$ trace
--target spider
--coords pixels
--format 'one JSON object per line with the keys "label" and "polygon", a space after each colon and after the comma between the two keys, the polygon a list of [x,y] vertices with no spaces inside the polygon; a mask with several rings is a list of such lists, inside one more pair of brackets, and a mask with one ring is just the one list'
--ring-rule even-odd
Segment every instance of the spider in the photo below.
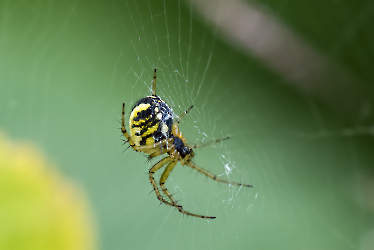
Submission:
{"label": "spider", "polygon": [[[125,113],[125,103],[123,103],[122,110],[122,125],[121,130],[127,141],[134,150],[148,154],[148,160],[166,153],[168,155],[159,161],[149,169],[149,179],[152,186],[157,197],[160,202],[176,208],[182,213],[188,215],[201,218],[212,219],[217,217],[200,215],[186,211],[177,202],[165,186],[165,183],[171,172],[178,162],[194,169],[216,181],[238,186],[253,187],[249,185],[223,180],[203,169],[191,161],[194,156],[193,149],[213,144],[231,138],[227,137],[207,143],[195,145],[187,144],[186,139],[180,131],[178,126],[181,121],[192,108],[193,106],[189,107],[174,123],[172,113],[169,107],[160,97],[156,95],[156,70],[155,68],[153,78],[152,95],[141,99],[136,103],[130,115],[129,122],[131,137],[125,127],[124,119]],[[159,183],[161,190],[169,200],[164,199],[160,192],[154,177],[154,173],[165,165],[167,165],[161,176]]]}

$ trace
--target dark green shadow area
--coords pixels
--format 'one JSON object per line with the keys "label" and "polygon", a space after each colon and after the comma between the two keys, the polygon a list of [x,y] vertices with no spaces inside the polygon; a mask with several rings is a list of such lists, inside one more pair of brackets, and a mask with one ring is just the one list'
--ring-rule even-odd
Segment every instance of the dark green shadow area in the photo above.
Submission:
{"label": "dark green shadow area", "polygon": [[[342,119],[314,97],[290,88],[286,81],[266,67],[260,60],[249,56],[223,42],[212,27],[196,12],[182,2],[140,1],[51,1],[36,3],[29,1],[3,1],[0,5],[0,127],[11,138],[31,141],[43,149],[48,157],[58,165],[63,173],[84,187],[89,195],[97,219],[101,249],[361,249],[371,249],[370,241],[374,228],[373,132],[370,126],[357,120]],[[201,142],[230,135],[232,139],[214,146],[196,150],[195,163],[223,178],[254,185],[254,188],[239,188],[213,182],[185,167],[177,165],[166,185],[186,210],[218,218],[210,221],[196,218],[187,218],[166,205],[159,205],[148,179],[148,170],[156,161],[148,163],[143,155],[126,149],[119,129],[122,103],[126,102],[126,123],[132,107],[137,100],[149,94],[154,68],[158,70],[157,93],[179,114],[192,104],[194,108],[180,127],[189,142]],[[318,9],[293,1],[265,4],[294,31],[326,55],[346,67],[366,85],[371,85],[374,79],[372,68],[373,40],[373,3],[351,4],[347,1],[340,1],[337,12],[330,11],[331,5],[319,0]],[[349,28],[358,32],[348,39],[343,31]],[[372,107],[368,107],[361,117],[373,117]],[[348,12],[352,21],[341,22]]]}

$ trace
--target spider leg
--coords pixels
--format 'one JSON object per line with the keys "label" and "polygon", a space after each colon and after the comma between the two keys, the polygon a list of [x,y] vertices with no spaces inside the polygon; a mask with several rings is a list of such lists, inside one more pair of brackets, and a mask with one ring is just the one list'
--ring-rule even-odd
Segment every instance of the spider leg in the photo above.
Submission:
{"label": "spider leg", "polygon": [[123,134],[126,138],[132,148],[137,151],[136,146],[130,135],[128,133],[125,127],[124,119],[125,113],[125,103],[123,103],[122,112],[122,123],[121,130]]}
{"label": "spider leg", "polygon": [[[195,148],[204,147],[212,144],[217,143],[221,141],[226,140],[230,138],[228,135],[227,137],[219,139],[205,143],[201,144],[193,144],[195,145],[188,144],[184,144],[188,147],[193,149]],[[177,127],[176,127],[177,129],[176,131],[178,134],[179,130],[178,125],[184,118],[187,114],[193,107],[193,105],[187,109],[183,114],[179,116],[179,118],[176,123]]]}
{"label": "spider leg", "polygon": [[156,70],[155,68],[154,73],[153,81],[152,92],[152,96],[156,96]]}
{"label": "spider leg", "polygon": [[208,142],[200,144],[186,144],[186,146],[193,149],[207,146],[217,143],[221,141],[223,141],[231,138],[228,136],[224,138],[223,138]]}
{"label": "spider leg", "polygon": [[169,148],[169,146],[173,145],[174,141],[174,138],[169,138],[158,142],[152,145],[145,145],[137,147],[134,147],[138,150],[148,154],[151,154],[155,152],[160,151],[160,147],[164,148],[162,149],[167,149],[162,153],[166,153]]}
{"label": "spider leg", "polygon": [[180,157],[176,150],[167,158],[171,158],[168,161],[169,163],[163,172],[161,177],[160,180],[160,185],[161,189],[164,193],[170,200],[172,203],[172,205],[170,203],[166,203],[166,204],[176,207],[179,211],[180,212],[184,214],[200,218],[202,218],[213,219],[217,217],[205,216],[201,215],[192,213],[185,211],[181,205],[179,205],[172,195],[165,186],[165,183],[171,172],[176,165]]}
{"label": "spider leg", "polygon": [[155,157],[156,157],[163,154],[167,152],[167,150],[163,151],[162,150],[158,150],[154,152],[149,154],[147,157],[148,161],[149,161]]}
{"label": "spider leg", "polygon": [[162,197],[160,192],[158,188],[155,180],[153,174],[162,167],[166,164],[172,161],[172,159],[170,156],[164,158],[154,165],[149,171],[149,179],[153,187],[157,197],[161,203],[163,203],[171,206],[175,206],[175,205],[167,201]]}
{"label": "spider leg", "polygon": [[234,182],[230,182],[225,180],[223,180],[217,177],[217,175],[214,175],[210,173],[204,169],[191,162],[190,162],[186,164],[186,165],[196,170],[210,178],[216,181],[229,184],[232,185],[243,186],[248,187],[252,187],[252,185],[243,184]]}
{"label": "spider leg", "polygon": [[162,175],[160,179],[160,185],[161,189],[164,193],[170,200],[172,203],[179,207],[176,200],[175,200],[171,194],[164,185],[169,175],[177,163],[179,161],[176,159],[172,159],[172,160],[167,166],[163,172]]}
{"label": "spider leg", "polygon": [[177,124],[179,124],[182,120],[193,107],[193,104],[192,106],[188,108],[185,112],[180,115],[178,121],[177,119]]}

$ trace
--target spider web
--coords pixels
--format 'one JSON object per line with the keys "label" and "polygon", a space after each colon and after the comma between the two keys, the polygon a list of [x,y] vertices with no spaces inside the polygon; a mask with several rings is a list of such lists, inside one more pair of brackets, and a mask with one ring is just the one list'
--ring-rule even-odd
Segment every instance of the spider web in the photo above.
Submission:
{"label": "spider web", "polygon": [[[100,249],[168,249],[372,249],[374,228],[373,177],[373,93],[371,83],[374,79],[372,55],[374,51],[372,26],[374,7],[373,3],[315,2],[311,6],[297,1],[247,1],[148,1],[51,1],[40,3],[25,1],[3,1],[0,6],[0,59],[0,128],[15,138],[27,139],[42,147],[50,158],[57,162],[64,173],[85,187],[90,196],[97,219]],[[187,167],[176,166],[166,183],[167,188],[188,212],[217,217],[214,221],[187,217],[172,208],[158,203],[148,179],[148,170],[158,159],[148,163],[144,156],[129,149],[124,145],[121,149],[120,124],[122,103],[126,102],[126,124],[134,102],[150,94],[154,69],[157,69],[157,93],[172,109],[176,118],[190,106],[194,106],[179,127],[189,143],[199,143],[230,136],[229,140],[195,150],[194,163],[224,179],[253,185],[253,188],[238,187],[215,182]],[[161,170],[156,173],[156,180],[162,174]]]}

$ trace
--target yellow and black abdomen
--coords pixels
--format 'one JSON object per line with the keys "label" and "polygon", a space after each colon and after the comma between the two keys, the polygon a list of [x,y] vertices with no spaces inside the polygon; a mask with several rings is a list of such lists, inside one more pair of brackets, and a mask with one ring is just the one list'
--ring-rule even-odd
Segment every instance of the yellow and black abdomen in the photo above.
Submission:
{"label": "yellow and black abdomen", "polygon": [[137,102],[132,110],[129,123],[130,125],[130,135],[134,142],[136,146],[152,145],[157,142],[171,137],[172,126],[173,124],[172,113],[170,109],[166,103],[157,96],[148,96],[141,99]]}

